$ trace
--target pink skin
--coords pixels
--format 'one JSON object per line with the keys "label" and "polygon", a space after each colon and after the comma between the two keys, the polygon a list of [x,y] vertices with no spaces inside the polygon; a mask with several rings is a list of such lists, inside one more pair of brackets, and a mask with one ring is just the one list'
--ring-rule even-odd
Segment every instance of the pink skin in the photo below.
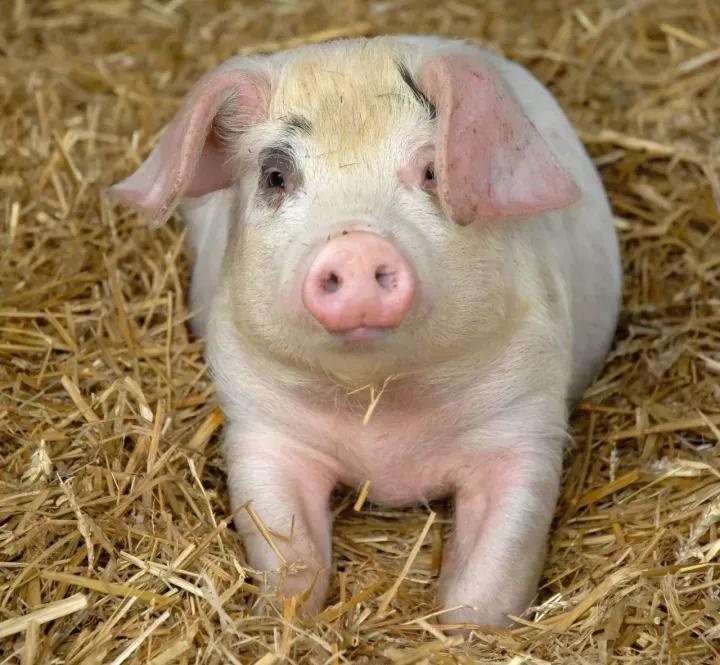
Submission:
{"label": "pink skin", "polygon": [[[329,495],[338,482],[357,487],[370,478],[370,499],[392,507],[422,502],[450,494],[455,496],[455,527],[444,553],[439,596],[444,607],[460,608],[444,614],[439,620],[446,624],[474,622],[480,612],[488,625],[506,625],[508,613],[520,614],[531,600],[542,568],[547,531],[553,514],[560,469],[559,458],[523,441],[473,440],[475,449],[465,445],[456,421],[462,421],[462,409],[445,404],[441,409],[397,405],[377,413],[367,426],[344,414],[314,411],[302,406],[304,437],[289,437],[274,429],[229,428],[225,442],[228,459],[229,486],[235,506],[252,498],[252,506],[274,536],[273,541],[285,560],[284,565],[244,512],[238,514],[237,522],[251,567],[271,572],[268,582],[283,596],[307,594],[301,612],[313,615],[323,608],[331,570]],[[319,433],[331,429],[344,434],[337,443],[323,442]]]}
{"label": "pink skin", "polygon": [[232,94],[237,115],[246,124],[257,122],[265,116],[263,85],[259,79],[241,70],[209,74],[196,84],[188,95],[185,102],[148,158],[131,176],[110,188],[110,193],[130,203],[149,217],[164,221],[169,215],[176,200],[182,196],[199,196],[228,186],[232,181],[232,173],[229,169],[213,126],[214,119],[226,98]]}
{"label": "pink skin", "polygon": [[[559,479],[559,469],[544,476],[531,468],[532,456],[498,453],[487,458],[459,483],[455,493],[455,534],[444,550],[439,593],[440,603],[447,608],[458,608],[443,614],[442,623],[474,623],[480,613],[485,624],[498,626],[506,624],[508,615],[520,615],[532,600],[543,567],[547,537],[554,509]],[[537,468],[547,468],[547,462],[535,461]]]}
{"label": "pink skin", "polygon": [[[323,372],[305,374],[295,384],[283,362],[274,363],[243,343],[230,312],[249,306],[244,300],[231,300],[215,310],[209,325],[208,349],[229,420],[224,443],[233,507],[251,567],[266,574],[284,596],[306,592],[304,610],[310,614],[322,609],[329,581],[331,557],[330,491],[339,482],[358,488],[369,479],[371,500],[397,506],[449,495],[455,498],[455,528],[445,551],[439,593],[444,607],[463,606],[439,620],[507,624],[507,613],[520,614],[534,596],[558,489],[570,352],[555,346],[571,329],[590,330],[583,320],[602,308],[589,305],[573,314],[572,327],[564,318],[567,310],[545,291],[540,263],[552,274],[576,275],[577,269],[564,241],[532,251],[533,242],[561,229],[553,220],[537,220],[543,232],[522,226],[506,242],[517,242],[517,256],[531,259],[515,266],[529,300],[548,316],[527,317],[526,330],[509,330],[503,354],[482,350],[483,336],[472,337],[444,367],[394,381],[369,423],[363,424],[363,396],[330,391]],[[492,221],[500,223],[570,206],[581,194],[494,68],[472,54],[462,55],[454,48],[427,61],[415,80],[438,110],[433,145],[422,145],[396,173],[399,187],[434,192],[446,215],[428,218],[430,225]],[[249,65],[237,65],[212,72],[195,87],[144,165],[111,191],[147,215],[164,222],[180,198],[199,196],[232,185],[235,174],[219,140],[225,127],[235,134],[267,118],[274,78]],[[393,332],[420,305],[413,266],[392,243],[368,231],[352,230],[327,242],[303,266],[292,266],[302,278],[292,281],[294,300],[280,309],[283,316],[298,309],[318,322],[317,330],[304,331],[312,341],[328,342],[328,333],[352,342],[365,342]],[[228,274],[220,274],[223,233],[208,241],[194,276],[213,297],[228,287]],[[457,266],[473,288],[504,288],[503,281],[481,286],[488,276],[459,261]],[[233,217],[219,196],[207,219],[194,219],[191,229]],[[242,505],[249,501],[271,534],[271,547]],[[596,202],[583,209],[589,220],[610,221],[608,210]],[[573,174],[591,193],[600,186],[576,164]],[[578,252],[590,252],[569,225],[561,230]],[[597,337],[594,351],[571,360],[590,367],[604,342]],[[282,320],[267,319],[265,330],[284,336]],[[280,337],[293,354],[302,358],[304,344]],[[420,340],[407,346],[418,357],[433,349]],[[599,282],[607,271],[598,264],[587,278]],[[408,256],[422,275],[420,258],[407,243]],[[470,312],[457,308],[460,323],[471,320]],[[477,238],[464,233],[465,242],[482,242],[482,227]],[[288,178],[286,194],[298,194]],[[575,222],[592,231],[580,214]],[[371,214],[376,214],[374,199],[367,200]],[[342,202],[334,201],[327,208],[343,209]],[[559,122],[560,134],[572,131]]]}
{"label": "pink skin", "polygon": [[308,312],[329,332],[342,334],[346,339],[353,341],[365,341],[377,336],[378,330],[391,329],[399,326],[412,306],[416,289],[414,274],[409,264],[390,242],[373,233],[353,231],[336,237],[323,246],[310,265],[302,287],[302,301]]}
{"label": "pink skin", "polygon": [[481,69],[471,58],[441,57],[430,62],[424,76],[424,84],[429,97],[440,110],[442,137],[437,156],[441,198],[453,219],[462,225],[481,220],[501,220],[539,214],[568,206],[580,198],[581,192],[561,167],[543,139],[528,120],[508,90],[491,71]]}
{"label": "pink skin", "polygon": [[[238,506],[248,501],[270,532],[274,547],[261,535],[247,511],[241,511],[236,514],[235,523],[242,537],[248,560],[256,570],[266,572],[266,584],[277,588],[283,596],[306,594],[303,611],[309,613],[319,612],[324,602],[330,577],[331,543],[329,497],[337,478],[335,469],[308,456],[299,459],[292,456],[293,443],[274,433],[255,432],[252,436],[236,436],[231,428],[225,439],[226,450],[233,451],[228,460],[228,472],[233,481],[229,485],[233,505]],[[283,451],[283,442],[288,447]]]}

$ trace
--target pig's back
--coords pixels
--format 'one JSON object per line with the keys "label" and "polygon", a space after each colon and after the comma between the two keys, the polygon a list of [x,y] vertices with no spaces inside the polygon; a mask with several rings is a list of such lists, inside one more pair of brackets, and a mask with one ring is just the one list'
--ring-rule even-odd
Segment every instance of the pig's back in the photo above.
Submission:
{"label": "pig's back", "polygon": [[604,361],[615,331],[620,302],[622,275],[618,243],[611,211],[602,182],[593,163],[566,116],[550,92],[529,72],[520,66],[488,53],[486,57],[496,66],[522,106],[525,113],[549,145],[560,162],[583,192],[582,199],[568,209],[523,222],[541,265],[543,257],[551,257],[558,262],[570,310],[573,366],[570,393],[571,400],[577,399],[592,380]]}

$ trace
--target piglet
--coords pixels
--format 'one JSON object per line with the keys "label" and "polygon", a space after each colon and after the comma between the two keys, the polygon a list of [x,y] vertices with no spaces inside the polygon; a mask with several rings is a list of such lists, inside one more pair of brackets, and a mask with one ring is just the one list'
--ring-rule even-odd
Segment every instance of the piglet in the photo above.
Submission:
{"label": "piglet", "polygon": [[[383,37],[330,42],[262,57],[234,57],[209,73],[193,88],[147,160],[111,192],[148,217],[163,223],[178,205],[196,255],[190,293],[194,330],[207,338],[207,356],[227,420],[223,444],[230,494],[249,562],[284,596],[301,594],[307,614],[321,610],[326,597],[332,564],[329,495],[338,483],[357,488],[369,481],[369,499],[392,507],[453,496],[455,526],[443,553],[439,603],[449,609],[442,621],[501,625],[526,609],[536,592],[558,493],[569,410],[601,366],[615,329],[621,280],[618,246],[608,202],[598,174],[563,112],[548,91],[524,68],[464,42],[430,37]],[[242,507],[248,501],[274,538],[272,548]],[[366,419],[369,387],[386,387],[370,419]]]}

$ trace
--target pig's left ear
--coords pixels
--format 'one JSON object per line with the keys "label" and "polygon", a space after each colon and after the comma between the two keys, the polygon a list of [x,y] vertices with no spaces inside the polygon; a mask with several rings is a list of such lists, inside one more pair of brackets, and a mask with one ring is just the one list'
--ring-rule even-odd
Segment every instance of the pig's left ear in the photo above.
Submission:
{"label": "pig's left ear", "polygon": [[423,89],[438,111],[441,134],[436,150],[436,170],[440,195],[449,213],[455,221],[463,225],[476,221],[526,217],[562,208],[580,199],[580,191],[560,165],[544,140],[523,112],[519,104],[492,68],[473,58],[452,55],[437,57],[426,65],[423,81]]}
{"label": "pig's left ear", "polygon": [[226,118],[235,130],[264,118],[267,111],[268,86],[260,74],[243,70],[227,70],[209,74],[191,89],[179,110],[148,157],[132,175],[111,187],[108,194],[117,197],[157,222],[164,222],[170,215],[176,202],[183,196],[196,197],[228,186],[233,179],[222,144],[220,118]]}

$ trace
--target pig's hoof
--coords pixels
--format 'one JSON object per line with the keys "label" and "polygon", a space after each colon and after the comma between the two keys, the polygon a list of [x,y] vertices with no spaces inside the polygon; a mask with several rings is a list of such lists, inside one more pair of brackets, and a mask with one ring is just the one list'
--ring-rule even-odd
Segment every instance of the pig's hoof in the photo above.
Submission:
{"label": "pig's hoof", "polygon": [[320,573],[317,573],[311,577],[307,574],[293,576],[285,580],[278,590],[279,595],[283,598],[296,598],[297,615],[304,620],[310,620],[320,613],[324,607],[328,583],[327,578]]}
{"label": "pig's hoof", "polygon": [[[467,636],[473,631],[481,633],[486,632],[495,632],[499,629],[505,629],[513,627],[513,622],[507,615],[496,609],[490,610],[469,606],[464,606],[442,614],[438,618],[440,623],[449,627],[443,631],[451,635]],[[455,608],[458,604],[450,605]]]}
{"label": "pig's hoof", "polygon": [[287,602],[293,599],[296,607],[295,613],[301,620],[310,620],[322,611],[324,607],[328,583],[327,575],[317,572],[311,574],[308,570],[301,573],[291,574],[272,574],[262,581],[261,586],[263,594],[254,605],[251,612],[254,616],[260,616],[275,612],[283,614]]}

